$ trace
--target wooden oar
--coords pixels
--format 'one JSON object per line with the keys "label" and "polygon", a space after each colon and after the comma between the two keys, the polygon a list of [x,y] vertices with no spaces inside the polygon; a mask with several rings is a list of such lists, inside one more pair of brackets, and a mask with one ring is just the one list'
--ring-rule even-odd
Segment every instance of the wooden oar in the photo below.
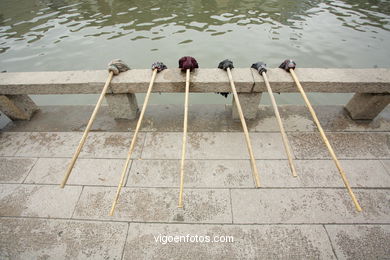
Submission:
{"label": "wooden oar", "polygon": [[118,185],[116,195],[111,208],[109,215],[113,216],[115,209],[117,203],[120,195],[121,190],[124,184],[128,170],[130,159],[131,161],[131,156],[134,149],[138,134],[139,130],[141,126],[142,122],[146,109],[153,86],[157,73],[161,71],[167,67],[163,64],[164,63],[158,62],[152,65],[153,72],[144,102],[135,130],[130,146],[128,153],[127,158],[122,171],[120,181]]}
{"label": "wooden oar", "polygon": [[293,176],[297,177],[295,166],[293,162],[293,158],[290,144],[289,143],[288,138],[283,125],[280,115],[273,92],[266,74],[267,70],[266,68],[266,64],[262,62],[253,63],[251,67],[255,69],[261,74],[264,79],[271,101],[275,115],[277,119],[278,124],[282,137],[283,142],[288,159],[290,168]]}
{"label": "wooden oar", "polygon": [[190,76],[190,72],[194,69],[199,67],[197,62],[195,58],[189,56],[185,56],[179,59],[179,67],[181,70],[186,72],[185,94],[184,115],[183,130],[182,147],[182,151],[180,169],[180,183],[179,196],[178,207],[183,209],[183,199],[184,179],[184,172],[185,160],[186,150],[187,136],[188,114],[188,104],[189,94]]}
{"label": "wooden oar", "polygon": [[180,181],[179,200],[178,207],[181,208],[183,207],[183,198],[184,178],[184,168],[186,149],[187,130],[188,118],[188,105],[189,91],[190,73],[190,69],[186,69],[186,79],[185,94],[184,115],[183,133],[182,142],[182,152],[181,156],[180,173]]}
{"label": "wooden oar", "polygon": [[[96,105],[92,114],[84,131],[83,135],[75,152],[69,164],[64,177],[60,185],[61,188],[64,188],[75,164],[78,157],[84,145],[91,128],[98,112],[103,100],[111,81],[113,77],[114,73],[118,74],[125,71],[129,69],[127,65],[120,60],[113,60],[109,65],[109,74]],[[110,67],[113,66],[113,70],[112,67]]]}
{"label": "wooden oar", "polygon": [[357,211],[363,211],[359,203],[356,198],[354,193],[351,188],[348,180],[345,173],[340,164],[332,147],[329,142],[328,138],[327,138],[323,129],[318,119],[314,110],[311,105],[303,88],[294,70],[295,68],[295,63],[291,60],[285,60],[279,67],[288,71],[292,75],[293,79],[303,98],[312,116],[314,121],[316,124],[322,138],[331,156],[337,167],[345,186],[346,187],[351,198],[355,206]]}
{"label": "wooden oar", "polygon": [[231,72],[230,68],[228,66],[227,68],[227,72],[231,87],[235,101],[239,115],[240,119],[244,132],[247,146],[250,157],[251,165],[252,169],[253,177],[254,178],[256,187],[260,187],[260,179],[252,147],[246,122],[244,117],[240,103],[236,89]]}
{"label": "wooden oar", "polygon": [[[228,75],[229,80],[237,108],[242,126],[244,131],[245,137],[246,142],[250,158],[253,177],[255,184],[256,187],[260,187],[260,179],[254,155],[249,135],[249,133],[243,113],[242,109],[238,96],[234,82],[231,72],[232,71],[230,70],[234,68],[232,60],[226,59],[219,63],[218,68],[221,69],[226,70]],[[226,97],[228,93],[223,93]]]}
{"label": "wooden oar", "polygon": [[264,79],[267,88],[271,101],[277,120],[280,130],[286,153],[288,157],[289,165],[293,176],[297,178],[297,175],[295,167],[293,162],[293,158],[291,148],[283,125],[275,99],[271,88],[266,74],[265,72],[261,72]]}

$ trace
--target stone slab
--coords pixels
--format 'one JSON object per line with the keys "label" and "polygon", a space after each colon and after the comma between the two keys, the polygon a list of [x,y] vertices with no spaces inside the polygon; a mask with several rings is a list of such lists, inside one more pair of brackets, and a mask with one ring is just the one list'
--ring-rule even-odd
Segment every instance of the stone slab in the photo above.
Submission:
{"label": "stone slab", "polygon": [[[309,112],[304,109],[306,108],[302,106],[284,105],[279,105],[278,108],[282,121],[285,131],[293,131],[291,132],[300,131],[306,132],[309,131],[315,131],[315,126],[312,120],[311,120]],[[252,131],[259,132],[278,132],[280,131],[274,111],[271,106],[265,106],[263,105],[259,107],[258,117],[254,120],[247,123],[251,126],[249,127]],[[239,128],[237,124],[230,124],[230,129],[236,129],[242,132],[242,128]]]}
{"label": "stone slab", "polygon": [[[119,182],[120,176],[125,160],[115,159],[81,159],[83,158],[77,160],[72,172],[67,183],[71,185],[87,185],[110,186],[117,186]],[[37,162],[26,179],[24,183],[41,184],[60,184],[64,176],[66,170],[70,162],[70,158],[39,158]]]}
{"label": "stone slab", "polygon": [[71,157],[75,151],[78,144],[81,138],[82,133],[60,132],[55,133],[49,132],[41,132],[37,133],[32,133],[28,136],[23,145],[18,151],[15,155],[17,156],[34,157]]}
{"label": "stone slab", "polygon": [[[132,224],[130,226],[129,233],[124,252],[124,259],[297,259],[336,259],[332,251],[331,245],[323,227],[318,225],[299,225],[295,226],[291,225],[254,225],[250,226],[246,225],[203,225],[195,224],[191,225],[185,224]],[[219,243],[184,242],[180,243],[173,242],[164,244],[156,241],[160,241],[158,236],[188,236],[195,241],[197,235],[199,241],[202,237],[209,236],[212,242],[215,236],[228,236],[233,238],[233,242]]]}
{"label": "stone slab", "polygon": [[[54,132],[79,131],[83,131],[92,113],[94,106],[41,106],[39,111],[34,114],[34,118],[30,121],[15,121],[9,124],[5,129],[8,131]],[[183,105],[158,105],[150,104],[147,108],[144,117],[140,131],[163,131],[171,132],[175,131],[180,132],[183,128],[184,109]],[[205,106],[203,105],[189,105],[188,126],[191,132],[218,131],[227,131],[227,120],[231,117],[231,113],[227,112],[223,104],[210,105]],[[92,126],[91,131],[122,132],[134,131],[138,120],[115,120],[109,113],[108,106],[102,105]],[[154,96],[159,94],[151,94],[151,104]]]}
{"label": "stone slab", "polygon": [[[287,160],[258,160],[257,164],[263,187],[281,187],[279,188],[292,187],[344,187],[344,184],[333,160],[294,160],[298,177],[293,177]],[[385,169],[379,160],[341,160],[340,163],[343,168],[348,179],[352,187],[379,188],[390,188],[390,176]]]}
{"label": "stone slab", "polygon": [[25,140],[30,136],[30,133],[26,132],[11,133],[7,132],[0,132],[0,156],[12,156],[16,154],[21,148],[23,148]]}
{"label": "stone slab", "polygon": [[[31,121],[14,121],[5,127],[5,131],[20,132],[60,132],[83,131],[93,111],[94,106],[41,106]],[[325,131],[340,132],[390,132],[390,107],[387,108],[373,120],[369,121],[365,120],[353,121],[346,113],[343,106],[314,106],[317,115]],[[220,104],[210,105],[189,105],[188,131],[193,132],[242,132],[241,121],[231,120],[231,106]],[[140,131],[167,132],[182,132],[183,126],[183,105],[153,105],[153,95],[146,111]],[[302,105],[278,105],[279,109],[286,131],[317,132],[316,128],[306,107]],[[122,132],[135,131],[137,120],[116,120],[109,114],[107,106],[102,105],[92,127],[91,131]],[[256,120],[247,120],[248,130],[254,132],[279,132],[279,128],[271,106],[260,105]]]}
{"label": "stone slab", "polygon": [[[390,135],[387,133],[326,133],[330,143],[339,159],[373,159],[390,158],[389,143],[389,139]],[[300,159],[318,159],[331,158],[328,151],[319,134],[320,133],[288,133],[289,140],[295,155]]]}
{"label": "stone slab", "polygon": [[338,259],[388,259],[390,255],[390,225],[326,225],[325,227],[328,233]]}
{"label": "stone slab", "polygon": [[[108,75],[107,71],[102,70],[94,71],[80,71],[24,72],[4,73],[0,74],[0,94],[6,95],[19,94],[85,94],[100,93]],[[390,69],[337,69],[315,68],[297,68],[296,73],[307,92],[354,93],[384,93],[389,92],[390,84]],[[190,88],[191,92],[230,92],[230,87],[226,72],[218,69],[200,68],[191,73],[191,83]],[[133,93],[146,92],[152,73],[151,69],[133,69],[114,77],[110,85],[110,90],[114,93]],[[266,92],[266,88],[262,78],[258,73],[254,73],[248,68],[235,68],[232,72],[238,92]],[[164,70],[156,78],[154,92],[184,92],[185,73],[176,68]],[[281,69],[274,68],[268,70],[267,74],[271,85],[274,92],[298,92],[290,75]],[[256,83],[253,89],[253,82]]]}
{"label": "stone slab", "polygon": [[362,212],[357,212],[352,201],[349,196],[346,189],[231,189],[233,216],[234,223],[289,223],[293,224],[326,223],[390,223],[390,191],[387,189],[363,190],[365,189],[354,189],[354,192],[363,210]]}
{"label": "stone slab", "polygon": [[12,218],[0,218],[0,258],[17,260],[26,259],[121,259],[128,227],[128,223],[93,222],[91,221],[86,222],[63,220],[59,220]]}
{"label": "stone slab", "polygon": [[390,176],[390,160],[381,160],[381,161],[388,173]]}
{"label": "stone slab", "polygon": [[0,158],[0,183],[22,183],[28,174],[35,163],[37,159],[33,158],[23,158],[3,157],[5,158]]}
{"label": "stone slab", "polygon": [[[256,118],[257,117],[258,109],[260,102],[262,94],[263,93],[238,93],[238,98],[240,103],[241,109],[246,120],[252,120]],[[237,120],[240,121],[240,116],[239,116],[237,103],[235,98],[233,98],[232,105],[232,118],[237,121]]]}
{"label": "stone slab", "polygon": [[[187,160],[185,163],[185,173],[184,184],[186,188],[196,187],[209,188],[254,187],[252,176],[251,168],[249,160]],[[126,186],[133,187],[179,187],[180,183],[179,173],[180,167],[180,160],[134,160],[131,168]]]}
{"label": "stone slab", "polygon": [[[187,140],[187,150],[186,159],[249,159],[244,133],[224,133],[206,132],[204,133],[188,133]],[[149,159],[181,159],[182,133],[148,133],[146,137],[142,158]],[[282,159],[286,158],[280,133],[251,133],[250,136],[255,158],[262,159]]]}
{"label": "stone slab", "polygon": [[[80,154],[80,158],[127,158],[128,152],[133,135],[133,133],[98,133],[90,133],[89,137],[84,147],[82,152]],[[131,158],[139,158],[141,154],[142,148],[144,143],[145,133],[138,133],[137,139],[135,145]]]}
{"label": "stone slab", "polygon": [[58,218],[71,218],[75,206],[81,192],[82,187],[68,186],[61,190],[58,186],[38,185],[30,185],[22,184],[24,185],[12,184],[2,184],[0,191],[0,216],[26,216],[35,217]]}
{"label": "stone slab", "polygon": [[206,189],[185,189],[183,194],[184,208],[180,210],[177,206],[178,202],[179,189],[151,188],[123,188],[118,201],[114,216],[110,217],[109,212],[117,190],[113,188],[97,187],[85,187],[76,208],[74,216],[75,219],[98,219],[131,221],[142,222],[172,222],[195,223],[232,223],[229,191],[221,189],[214,190]]}
{"label": "stone slab", "polygon": [[[342,180],[336,167],[332,160],[294,160],[298,175],[297,179],[292,176],[287,160],[257,160],[257,165],[263,187],[287,188],[292,187],[302,188],[319,187],[344,187]],[[249,160],[187,160],[185,163],[185,177],[184,181],[186,187],[201,188],[249,188],[254,187],[254,184]],[[133,161],[126,186],[131,187],[179,187],[179,177],[180,160],[136,160]],[[381,188],[390,188],[390,176],[380,161],[376,160],[366,160],[362,161],[352,160],[342,160],[340,162],[346,173],[352,187]]]}
{"label": "stone slab", "polygon": [[[54,157],[72,157],[75,151],[83,133],[79,132],[38,132],[36,133],[31,133],[24,143],[23,147],[18,150],[17,156],[23,156]],[[87,140],[80,154],[79,158],[126,158],[132,137],[132,133],[98,133],[94,132],[89,134]],[[139,133],[135,149],[133,153],[133,157],[139,157],[144,139],[144,133]]]}
{"label": "stone slab", "polygon": [[[356,92],[361,93],[385,93],[389,92],[386,87],[386,83],[390,78],[389,74],[386,69],[343,69],[321,68],[296,68],[295,72],[306,93],[307,92],[318,92],[341,93],[352,93]],[[267,69],[267,76],[274,93],[283,92],[299,92],[290,74],[278,68],[276,69]],[[267,92],[263,77],[253,69],[251,69],[253,77],[255,82],[254,91]],[[370,73],[367,77],[365,73]]]}
{"label": "stone slab", "polygon": [[[375,119],[371,120],[352,120],[346,111],[345,112],[344,106],[337,106],[330,105],[326,106],[314,106],[314,108],[323,128],[327,131],[352,132],[390,132],[390,107],[383,110]],[[306,109],[306,107],[301,107],[302,109]],[[309,116],[311,120],[311,116],[309,115]]]}

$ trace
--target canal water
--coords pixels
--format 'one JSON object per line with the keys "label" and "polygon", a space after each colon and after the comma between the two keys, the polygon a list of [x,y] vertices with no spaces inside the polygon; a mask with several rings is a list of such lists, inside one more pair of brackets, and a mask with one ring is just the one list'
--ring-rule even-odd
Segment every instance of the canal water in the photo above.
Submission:
{"label": "canal water", "polygon": [[[198,60],[200,67],[216,67],[219,61],[226,58],[232,59],[237,67],[248,67],[254,62],[261,60],[267,63],[269,67],[277,67],[284,58],[293,58],[302,67],[372,68],[381,67],[390,67],[390,0],[340,0],[336,1],[318,0],[170,0],[82,0],[0,0],[0,70],[9,72],[22,71],[39,71],[105,69],[108,62],[114,58],[121,58],[133,68],[149,68],[154,61],[163,61],[170,67],[177,67],[177,61],[181,56],[188,55],[194,56]],[[92,104],[96,102],[96,95],[32,96],[39,105],[58,104]],[[309,95],[315,104],[343,104],[349,99],[349,94],[314,94]],[[192,94],[190,103],[230,103],[230,100],[214,94]],[[183,104],[183,94],[155,94],[150,103],[167,104]],[[276,95],[279,103],[301,104],[301,98],[296,94]],[[263,104],[269,104],[268,97],[264,95]]]}

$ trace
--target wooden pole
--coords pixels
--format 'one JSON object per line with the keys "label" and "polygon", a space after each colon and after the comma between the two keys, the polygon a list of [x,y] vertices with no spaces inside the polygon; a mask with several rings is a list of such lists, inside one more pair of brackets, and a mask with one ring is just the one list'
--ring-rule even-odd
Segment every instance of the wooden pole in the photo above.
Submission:
{"label": "wooden pole", "polygon": [[188,104],[189,94],[190,74],[190,69],[186,69],[186,83],[185,90],[184,119],[183,129],[182,148],[182,152],[180,170],[180,183],[179,200],[178,207],[181,208],[183,207],[183,198],[184,178],[184,166],[186,150],[187,129],[188,117]]}
{"label": "wooden pole", "polygon": [[314,121],[316,124],[322,138],[329,151],[330,154],[338,169],[344,183],[345,187],[346,187],[351,198],[355,206],[357,211],[362,211],[362,209],[359,204],[351,188],[344,171],[341,167],[341,166],[336,156],[334,151],[329,142],[317,117],[315,112],[310,103],[306,95],[304,90],[299,81],[293,69],[289,69],[290,72],[308,108],[312,116]]}
{"label": "wooden pole", "polygon": [[126,161],[123,168],[119,184],[118,185],[116,195],[112,205],[109,216],[113,216],[116,205],[118,201],[121,190],[122,186],[123,188],[124,183],[127,173],[132,153],[134,149],[137,137],[142,121],[145,112],[149,99],[152,89],[157,73],[157,69],[154,69],[153,72],[152,76],[147,92],[141,112],[136,127],[130,146],[127,157]]}
{"label": "wooden pole", "polygon": [[113,72],[111,71],[110,71],[107,79],[101,93],[97,103],[91,116],[82,137],[69,165],[66,172],[62,182],[61,183],[59,187],[64,188],[75,164],[78,157],[84,145],[93,123],[96,117],[98,111],[100,107],[108,88],[113,76]]}
{"label": "wooden pole", "polygon": [[285,149],[288,159],[290,168],[293,176],[297,178],[297,175],[292,156],[291,147],[288,140],[282,121],[279,112],[273,93],[269,83],[269,81],[265,72],[261,72],[264,79],[267,88],[271,101],[277,120],[279,126],[283,141]]}
{"label": "wooden pole", "polygon": [[245,138],[248,150],[250,157],[253,176],[253,177],[255,181],[256,187],[260,187],[260,180],[259,175],[256,164],[249,136],[248,130],[242,110],[239,100],[235,85],[232,76],[230,68],[227,68],[227,71],[230,83],[234,97],[239,115],[241,121],[245,136]]}

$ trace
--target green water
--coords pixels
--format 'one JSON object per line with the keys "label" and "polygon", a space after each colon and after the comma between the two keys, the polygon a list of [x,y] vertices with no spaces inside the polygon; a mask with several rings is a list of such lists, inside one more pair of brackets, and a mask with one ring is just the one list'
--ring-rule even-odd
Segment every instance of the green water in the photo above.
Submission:
{"label": "green water", "polygon": [[[36,1],[0,0],[0,70],[9,72],[20,71],[104,69],[107,63],[114,58],[121,58],[134,68],[149,68],[154,61],[159,60],[171,67],[177,67],[177,61],[181,56],[188,55],[194,56],[202,67],[216,67],[219,61],[226,58],[232,59],[237,67],[246,67],[259,60],[265,61],[269,67],[277,67],[283,59],[289,57],[294,58],[300,67],[340,67],[357,68],[390,67],[390,1],[366,0],[321,1],[317,0],[268,0],[258,1],[250,0],[242,1],[226,0],[172,1],[106,0],[72,1],[46,0]],[[96,95],[69,95],[51,96],[34,96],[34,100],[40,104],[94,104]],[[345,102],[350,95],[335,95],[311,94],[314,103],[332,104]],[[221,96],[209,94],[192,94],[190,103],[230,103]],[[183,103],[182,94],[155,94],[151,103]],[[300,103],[300,97],[294,94],[278,95],[278,103]],[[268,103],[266,96],[262,103]]]}

